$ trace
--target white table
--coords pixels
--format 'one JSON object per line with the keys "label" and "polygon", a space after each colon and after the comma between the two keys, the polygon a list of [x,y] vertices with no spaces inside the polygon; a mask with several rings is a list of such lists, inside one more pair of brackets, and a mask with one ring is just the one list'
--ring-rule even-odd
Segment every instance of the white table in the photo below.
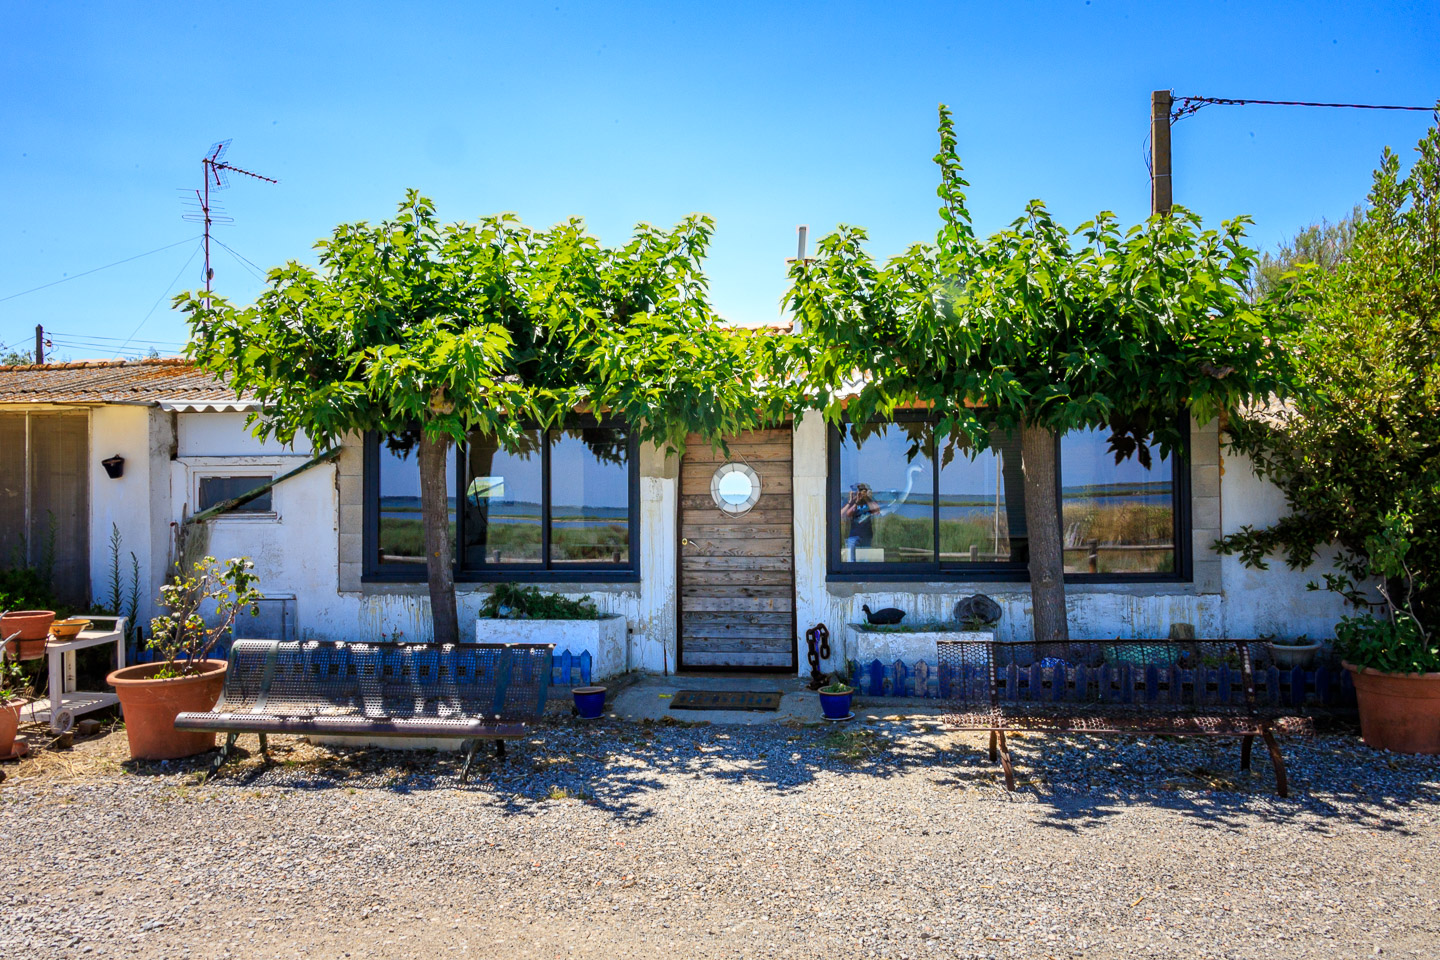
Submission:
{"label": "white table", "polygon": [[[53,733],[65,733],[73,727],[77,716],[116,705],[120,701],[113,691],[76,691],[76,670],[75,651],[113,643],[116,650],[116,669],[126,666],[125,641],[127,618],[96,615],[81,616],[92,621],[92,628],[84,630],[74,639],[62,642],[52,640],[47,644],[45,654],[48,661],[48,697],[34,701],[24,710],[31,722],[48,722]],[[113,623],[110,629],[96,628],[99,623]]]}

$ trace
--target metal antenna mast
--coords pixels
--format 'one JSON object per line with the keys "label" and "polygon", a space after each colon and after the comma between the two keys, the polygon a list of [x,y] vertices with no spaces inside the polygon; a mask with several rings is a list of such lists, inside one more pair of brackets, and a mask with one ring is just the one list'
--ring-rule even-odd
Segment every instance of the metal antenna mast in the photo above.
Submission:
{"label": "metal antenna mast", "polygon": [[224,157],[232,140],[227,139],[213,145],[202,160],[203,187],[195,192],[199,207],[198,211],[183,215],[184,220],[203,222],[204,258],[204,276],[207,296],[210,292],[213,275],[210,244],[212,225],[219,223],[233,223],[233,218],[225,215],[223,210],[211,203],[210,194],[212,187],[217,191],[229,188],[228,172],[233,172],[274,184],[280,181],[235,166],[224,161]]}

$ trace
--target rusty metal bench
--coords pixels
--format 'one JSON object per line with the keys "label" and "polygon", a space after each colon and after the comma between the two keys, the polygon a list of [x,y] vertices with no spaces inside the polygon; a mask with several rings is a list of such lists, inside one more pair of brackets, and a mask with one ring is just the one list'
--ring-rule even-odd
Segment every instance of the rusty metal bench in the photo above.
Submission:
{"label": "rusty metal bench", "polygon": [[939,643],[940,694],[952,705],[944,720],[955,729],[990,732],[990,758],[1002,762],[1007,790],[1014,790],[1014,773],[1005,733],[1038,732],[1108,735],[1159,734],[1242,738],[1240,770],[1249,770],[1254,739],[1260,737],[1270,752],[1279,796],[1288,796],[1288,780],[1276,735],[1304,735],[1314,732],[1311,720],[1257,706],[1250,644],[1243,641],[1168,640],[1113,640],[1052,643],[960,640]]}
{"label": "rusty metal bench", "polygon": [[259,733],[262,756],[268,759],[268,734],[459,739],[465,741],[466,757],[460,780],[466,782],[480,740],[495,740],[497,756],[504,756],[504,740],[526,736],[530,723],[543,715],[550,679],[553,644],[512,644],[354,643],[323,641],[236,640],[232,646],[222,696],[212,712],[179,714],[175,729],[222,732],[227,737],[207,777],[220,770],[241,732]]}

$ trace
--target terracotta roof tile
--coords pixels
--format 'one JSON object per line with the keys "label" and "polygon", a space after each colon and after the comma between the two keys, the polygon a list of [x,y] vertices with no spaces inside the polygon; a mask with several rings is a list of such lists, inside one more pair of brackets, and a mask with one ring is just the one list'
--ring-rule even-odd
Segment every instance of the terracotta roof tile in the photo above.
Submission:
{"label": "terracotta roof tile", "polygon": [[98,360],[36,365],[0,366],[0,404],[27,403],[158,403],[164,401],[236,401],[236,393],[219,378],[182,358],[160,358],[140,360]]}

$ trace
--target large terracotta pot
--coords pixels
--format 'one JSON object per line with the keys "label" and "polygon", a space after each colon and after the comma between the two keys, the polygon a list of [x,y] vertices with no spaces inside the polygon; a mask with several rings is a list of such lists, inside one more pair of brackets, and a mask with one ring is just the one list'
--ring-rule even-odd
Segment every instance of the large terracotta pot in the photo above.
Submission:
{"label": "large terracotta pot", "polygon": [[107,683],[115,687],[122,709],[132,758],[151,760],[174,759],[193,756],[215,747],[215,733],[174,730],[174,719],[180,713],[210,711],[219,699],[228,665],[225,660],[204,660],[199,674],[158,680],[152,676],[163,667],[163,663],[151,663],[122,668],[107,675]]}
{"label": "large terracotta pot", "polygon": [[1371,747],[1409,754],[1440,754],[1440,672],[1404,674],[1385,672],[1344,663],[1351,673],[1357,695],[1363,741]]}
{"label": "large terracotta pot", "polygon": [[11,759],[17,755],[15,749],[15,742],[18,729],[19,715],[23,703],[18,700],[13,700],[7,703],[0,704],[0,760]]}
{"label": "large terracotta pot", "polygon": [[13,611],[0,618],[0,639],[10,636],[18,631],[19,635],[6,649],[16,659],[31,659],[43,656],[50,628],[56,616],[55,611],[28,610],[30,611]]}

